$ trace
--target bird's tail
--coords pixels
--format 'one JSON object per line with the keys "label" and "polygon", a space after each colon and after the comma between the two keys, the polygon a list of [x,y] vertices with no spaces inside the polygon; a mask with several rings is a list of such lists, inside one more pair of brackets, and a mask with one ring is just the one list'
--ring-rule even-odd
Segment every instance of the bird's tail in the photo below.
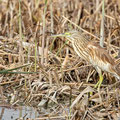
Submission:
{"label": "bird's tail", "polygon": [[115,69],[116,74],[118,74],[116,76],[119,80],[120,78],[120,63],[118,64],[116,64]]}

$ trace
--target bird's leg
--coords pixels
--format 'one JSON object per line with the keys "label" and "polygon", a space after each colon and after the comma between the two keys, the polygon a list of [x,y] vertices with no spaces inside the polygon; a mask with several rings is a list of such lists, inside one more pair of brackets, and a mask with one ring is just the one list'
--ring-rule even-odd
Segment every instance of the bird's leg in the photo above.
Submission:
{"label": "bird's leg", "polygon": [[98,84],[95,84],[94,88],[97,88],[100,82],[100,77],[99,80],[97,83]]}
{"label": "bird's leg", "polygon": [[100,88],[103,81],[103,75],[101,73],[99,76],[99,81],[98,90]]}
{"label": "bird's leg", "polygon": [[101,70],[97,68],[97,69],[99,76],[99,80],[95,86],[93,87],[97,88],[98,86],[98,90],[100,88],[103,81],[103,76]]}

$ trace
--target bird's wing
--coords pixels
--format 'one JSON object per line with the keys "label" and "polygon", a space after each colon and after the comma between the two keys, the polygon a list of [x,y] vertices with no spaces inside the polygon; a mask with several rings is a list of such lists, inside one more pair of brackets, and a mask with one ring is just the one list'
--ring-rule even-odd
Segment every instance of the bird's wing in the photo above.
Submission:
{"label": "bird's wing", "polygon": [[105,49],[101,47],[100,46],[98,43],[94,42],[89,42],[87,46],[89,53],[90,57],[89,55],[89,60],[93,65],[98,67],[104,71],[106,71],[111,73],[119,79],[120,79],[120,69],[117,64],[116,65],[115,59],[113,59]]}
{"label": "bird's wing", "polygon": [[[90,56],[89,57],[89,61],[95,66],[97,66],[103,70],[106,71],[110,72],[110,69],[112,69],[112,65],[113,66],[115,66],[115,61],[114,60],[104,48],[100,47],[100,45],[98,43],[94,42],[89,42],[87,46]],[[114,70],[111,70],[111,71],[112,72]]]}

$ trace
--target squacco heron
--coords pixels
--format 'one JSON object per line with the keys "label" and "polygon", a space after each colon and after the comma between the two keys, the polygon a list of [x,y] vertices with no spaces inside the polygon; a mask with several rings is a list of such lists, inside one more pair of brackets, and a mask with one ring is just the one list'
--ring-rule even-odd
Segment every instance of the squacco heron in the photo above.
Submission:
{"label": "squacco heron", "polygon": [[111,73],[111,74],[119,79],[120,77],[120,71],[117,66],[115,61],[116,60],[112,58],[107,51],[103,48],[97,43],[93,41],[87,39],[82,35],[81,34],[79,31],[77,31],[73,30],[75,31],[70,31],[63,34],[56,35],[52,35],[56,37],[58,36],[60,36],[58,37],[63,36],[71,42],[75,52],[77,53],[79,57],[80,57],[86,61],[92,64],[97,71],[99,75],[99,80],[97,84],[96,83],[95,88],[100,88],[101,85],[103,80],[102,71],[105,71]]}

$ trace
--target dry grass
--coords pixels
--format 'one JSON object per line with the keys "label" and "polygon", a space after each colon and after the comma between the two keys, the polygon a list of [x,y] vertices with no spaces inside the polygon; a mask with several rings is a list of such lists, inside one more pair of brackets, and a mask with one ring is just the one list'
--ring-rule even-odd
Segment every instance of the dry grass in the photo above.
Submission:
{"label": "dry grass", "polygon": [[[38,72],[33,74],[0,74],[0,101],[5,107],[8,103],[13,106],[23,105],[27,105],[36,107],[40,114],[40,118],[36,118],[39,120],[47,119],[74,120],[85,120],[112,119],[116,120],[120,118],[120,89],[118,80],[106,73],[104,73],[104,80],[100,92],[94,89],[94,84],[96,84],[98,80],[98,75],[92,66],[81,59],[77,55],[72,48],[71,44],[67,43],[64,38],[52,38],[50,34],[58,34],[68,30],[75,29],[79,30],[89,38],[87,39],[96,40],[99,42],[101,28],[102,12],[102,0],[44,0],[18,0],[0,0],[0,69],[10,69],[18,67],[22,65],[30,63],[30,65],[26,67],[18,69],[13,72],[21,71],[28,72]],[[107,49],[111,55],[117,59],[120,55],[119,49],[120,45],[120,4],[119,0],[105,0],[105,6],[104,10],[105,14],[104,19],[104,42]],[[90,92],[94,92],[91,96]]]}

